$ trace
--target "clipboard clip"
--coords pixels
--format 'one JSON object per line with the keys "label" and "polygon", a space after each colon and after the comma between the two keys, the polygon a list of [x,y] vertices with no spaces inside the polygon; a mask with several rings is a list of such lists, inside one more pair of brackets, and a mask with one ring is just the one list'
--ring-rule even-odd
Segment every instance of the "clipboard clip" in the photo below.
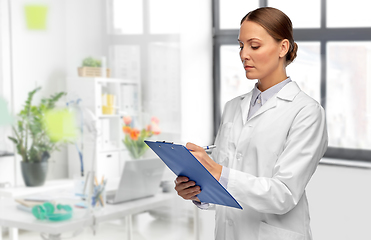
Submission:
{"label": "clipboard clip", "polygon": [[155,141],[158,143],[164,143],[173,144],[173,142],[163,141]]}

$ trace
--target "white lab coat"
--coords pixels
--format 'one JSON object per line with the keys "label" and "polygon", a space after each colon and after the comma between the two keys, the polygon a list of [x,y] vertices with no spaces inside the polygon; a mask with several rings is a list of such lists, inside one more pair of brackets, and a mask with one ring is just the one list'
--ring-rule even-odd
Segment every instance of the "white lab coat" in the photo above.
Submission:
{"label": "white lab coat", "polygon": [[223,114],[221,124],[215,142],[217,147],[211,157],[220,164],[230,168],[229,179],[227,189],[242,206],[243,210],[222,206],[216,206],[216,221],[215,236],[217,240],[311,240],[310,219],[305,188],[327,148],[328,141],[324,109],[317,102],[300,90],[296,82],[290,82],[271,98],[247,121],[252,91],[246,94],[233,99],[226,104]]}

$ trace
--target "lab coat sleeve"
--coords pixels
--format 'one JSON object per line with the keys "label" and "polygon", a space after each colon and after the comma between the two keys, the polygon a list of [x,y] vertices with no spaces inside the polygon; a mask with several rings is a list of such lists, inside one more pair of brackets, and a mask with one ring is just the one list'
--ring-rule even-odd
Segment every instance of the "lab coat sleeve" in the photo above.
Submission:
{"label": "lab coat sleeve", "polygon": [[262,213],[279,214],[285,214],[297,205],[305,189],[305,188],[327,148],[328,140],[325,116],[325,112],[321,106],[316,104],[306,106],[299,111],[292,123],[288,134],[285,141],[283,150],[275,164],[273,170],[272,177],[257,177],[251,174],[231,169],[229,175],[228,190],[240,203],[245,204]]}

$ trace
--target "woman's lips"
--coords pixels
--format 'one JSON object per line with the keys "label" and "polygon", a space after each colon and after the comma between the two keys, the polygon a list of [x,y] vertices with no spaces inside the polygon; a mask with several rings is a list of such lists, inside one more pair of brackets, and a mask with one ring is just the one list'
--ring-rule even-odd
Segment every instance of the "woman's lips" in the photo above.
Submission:
{"label": "woman's lips", "polygon": [[245,70],[249,70],[255,67],[252,66],[246,65],[244,66]]}

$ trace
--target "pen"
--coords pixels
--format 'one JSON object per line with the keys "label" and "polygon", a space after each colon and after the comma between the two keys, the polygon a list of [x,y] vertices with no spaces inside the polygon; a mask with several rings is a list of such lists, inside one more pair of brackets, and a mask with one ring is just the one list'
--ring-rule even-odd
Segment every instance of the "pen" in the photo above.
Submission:
{"label": "pen", "polygon": [[207,150],[216,148],[216,145],[209,145],[211,146],[206,146],[202,148],[205,150]]}

